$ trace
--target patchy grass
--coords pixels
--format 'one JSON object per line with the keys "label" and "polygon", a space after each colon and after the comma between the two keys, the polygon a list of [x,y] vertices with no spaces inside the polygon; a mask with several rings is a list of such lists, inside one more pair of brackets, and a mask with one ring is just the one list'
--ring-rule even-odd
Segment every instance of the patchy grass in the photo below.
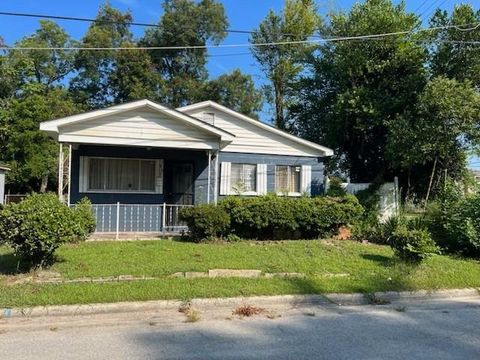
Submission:
{"label": "patchy grass", "polygon": [[[239,242],[233,243],[197,244],[167,241],[126,242],[102,242],[63,246],[58,253],[59,261],[50,270],[60,273],[66,279],[85,277],[102,277],[124,275],[161,277],[155,280],[103,283],[40,284],[6,285],[11,274],[16,272],[18,261],[8,249],[0,247],[0,307],[128,301],[137,301],[159,299],[189,299],[203,297],[220,297],[291,294],[313,294],[333,292],[356,292],[371,293],[379,291],[480,287],[480,263],[476,261],[437,255],[417,267],[396,262],[389,247],[348,241],[327,241]],[[205,271],[215,268],[242,269],[257,269],[267,272],[298,272],[307,274],[306,278],[259,278],[255,279],[237,278],[202,278],[190,279],[167,277],[172,273],[183,271]],[[347,276],[333,276],[340,273]]]}

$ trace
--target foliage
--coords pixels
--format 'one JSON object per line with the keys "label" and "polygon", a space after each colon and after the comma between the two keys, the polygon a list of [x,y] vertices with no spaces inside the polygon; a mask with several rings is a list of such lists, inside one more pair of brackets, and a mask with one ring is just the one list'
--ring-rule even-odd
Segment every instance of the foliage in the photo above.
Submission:
{"label": "foliage", "polygon": [[129,24],[133,19],[130,12],[123,13],[107,3],[101,6],[96,17],[96,21],[91,24],[82,40],[82,47],[123,47],[132,48],[132,50],[115,51],[111,50],[93,51],[79,51],[75,59],[75,69],[77,73],[70,83],[70,87],[79,103],[85,103],[91,108],[98,108],[114,103],[118,103],[145,98],[156,98],[158,92],[163,85],[161,79],[153,69],[153,65],[148,52],[135,49],[136,45],[133,40],[133,36],[129,29]]}
{"label": "foliage", "polygon": [[73,210],[74,221],[76,225],[76,229],[75,231],[77,240],[85,240],[89,235],[95,231],[96,225],[96,221],[91,205],[92,205],[89,199],[85,197],[75,204],[72,210]]}
{"label": "foliage", "polygon": [[476,257],[480,256],[480,194],[476,193],[464,196],[458,186],[450,182],[444,188],[437,197],[435,202],[430,205],[427,210],[426,221],[435,240],[445,251],[470,256]]}
{"label": "foliage", "polygon": [[363,210],[354,196],[346,196],[342,198],[319,197],[315,198],[292,198],[269,195],[261,197],[250,198],[228,197],[219,204],[230,214],[232,232],[243,238],[256,239],[316,238],[328,236],[336,232],[340,226],[351,224],[357,221],[361,215]]}
{"label": "foliage", "polygon": [[181,209],[179,216],[180,220],[184,221],[188,225],[190,238],[197,242],[212,239],[220,238],[227,234],[230,223],[230,218],[228,213],[221,207],[211,204],[204,204]]}
{"label": "foliage", "polygon": [[91,223],[87,217],[85,208],[87,204],[84,200],[80,205],[79,210],[73,210],[60,202],[55,194],[48,193],[46,194],[34,194],[30,195],[20,203],[12,203],[5,206],[0,213],[0,238],[14,250],[15,254],[26,260],[33,266],[41,266],[50,265],[54,260],[55,250],[64,243],[85,239],[92,229]]}
{"label": "foliage", "polygon": [[[295,100],[290,109],[298,133],[313,141],[322,142],[336,150],[352,180],[357,182],[370,181],[383,172],[387,176],[389,167],[385,160],[384,154],[388,131],[388,123],[416,101],[417,94],[427,80],[424,64],[427,55],[421,45],[411,35],[401,37],[386,37],[376,41],[349,41],[329,42],[319,46],[318,56],[312,56],[308,61],[311,74],[301,81]],[[395,5],[389,0],[368,0],[355,3],[348,13],[339,12],[331,13],[321,29],[322,38],[330,38],[413,30],[418,24],[418,18],[414,14],[406,12],[404,2]]]}
{"label": "foliage", "polygon": [[347,193],[345,189],[342,185],[343,182],[341,178],[334,176],[329,178],[329,186],[327,192],[327,196],[338,197],[343,196]]}
{"label": "foliage", "polygon": [[403,260],[415,263],[419,263],[428,257],[439,252],[438,248],[427,230],[410,229],[404,225],[399,225],[389,238],[389,243],[398,257]]}
{"label": "foliage", "polygon": [[[162,6],[164,11],[157,27],[146,31],[141,44],[147,46],[192,46],[204,46],[208,43],[218,44],[225,37],[228,24],[222,4],[212,0],[203,0],[196,2],[192,0],[165,0]],[[165,81],[165,89],[160,100],[165,104],[174,107],[181,106],[198,98],[201,94],[202,86],[208,75],[206,70],[207,50],[200,48],[198,49],[177,49],[151,53],[152,61],[157,72]]]}
{"label": "foliage", "polygon": [[[289,89],[303,69],[302,60],[314,47],[304,44],[295,44],[297,45],[257,46],[252,48],[253,55],[270,81],[269,91],[273,93],[272,97],[275,108],[275,115],[274,124],[281,129],[287,129],[288,125],[285,118],[285,114]],[[316,31],[319,23],[314,1],[308,0],[287,0],[281,13],[277,15],[272,9],[251,36],[250,43],[264,43],[290,41],[304,41]]]}
{"label": "foliage", "polygon": [[257,117],[257,113],[261,110],[263,96],[261,92],[255,88],[255,85],[251,76],[249,75],[242,74],[239,69],[235,69],[233,72],[221,75],[217,78],[209,81],[205,86],[203,93],[204,100],[211,100],[247,116],[255,118]]}

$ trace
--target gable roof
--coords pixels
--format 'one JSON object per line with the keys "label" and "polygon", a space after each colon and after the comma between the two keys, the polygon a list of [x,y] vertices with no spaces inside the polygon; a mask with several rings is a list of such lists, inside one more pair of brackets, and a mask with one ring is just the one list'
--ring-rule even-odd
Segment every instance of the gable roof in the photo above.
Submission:
{"label": "gable roof", "polygon": [[117,115],[126,112],[142,108],[147,108],[189,124],[211,135],[218,136],[222,141],[229,142],[236,136],[228,132],[189,115],[174,109],[171,109],[149,100],[144,99],[110,107],[61,118],[40,123],[40,130],[44,131],[52,135],[57,135],[62,127],[79,123],[108,116]]}
{"label": "gable roof", "polygon": [[333,150],[324,146],[312,142],[278,129],[272,126],[237,112],[215,102],[209,100],[177,108],[178,111],[185,112],[192,111],[210,107],[219,111],[223,112],[240,120],[256,126],[294,142],[314,150],[322,156],[333,156]]}

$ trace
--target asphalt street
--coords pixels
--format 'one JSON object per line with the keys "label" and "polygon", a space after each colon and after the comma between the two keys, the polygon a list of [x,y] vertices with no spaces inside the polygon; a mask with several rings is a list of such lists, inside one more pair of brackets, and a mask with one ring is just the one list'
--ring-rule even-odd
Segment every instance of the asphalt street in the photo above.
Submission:
{"label": "asphalt street", "polygon": [[327,304],[313,306],[264,308],[263,313],[247,318],[240,318],[232,313],[232,308],[200,309],[201,319],[191,324],[185,321],[185,315],[174,310],[144,313],[128,313],[65,317],[0,319],[0,359],[31,359],[44,360],[63,359],[290,359],[480,359],[480,302],[478,298],[413,302],[398,302],[386,305],[342,306]]}

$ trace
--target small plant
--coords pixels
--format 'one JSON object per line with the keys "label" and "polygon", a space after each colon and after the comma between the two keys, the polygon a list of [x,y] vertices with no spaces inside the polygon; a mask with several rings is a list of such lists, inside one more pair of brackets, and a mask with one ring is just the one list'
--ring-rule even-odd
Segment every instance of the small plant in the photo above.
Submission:
{"label": "small plant", "polygon": [[415,263],[419,263],[428,257],[439,252],[439,248],[438,248],[427,230],[417,229],[410,229],[404,225],[400,225],[393,233],[389,242],[394,251],[396,256],[405,261]]}
{"label": "small plant", "polygon": [[343,182],[342,179],[336,176],[332,176],[329,178],[330,182],[327,192],[327,196],[337,197],[341,197],[346,195],[346,193],[347,193],[345,189],[342,185]]}
{"label": "small plant", "polygon": [[233,315],[236,315],[242,317],[249,317],[263,313],[265,309],[257,307],[250,305],[240,305],[234,310]]}
{"label": "small plant", "polygon": [[198,322],[201,318],[200,312],[197,310],[193,308],[189,308],[186,312],[185,314],[186,318],[186,322],[191,323]]}

